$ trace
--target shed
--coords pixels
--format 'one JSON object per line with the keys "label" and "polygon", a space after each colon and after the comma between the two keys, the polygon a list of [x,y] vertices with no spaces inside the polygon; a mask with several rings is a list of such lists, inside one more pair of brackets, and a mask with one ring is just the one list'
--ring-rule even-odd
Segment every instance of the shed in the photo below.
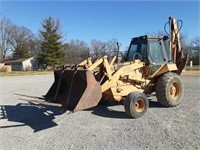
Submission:
{"label": "shed", "polygon": [[38,61],[35,57],[31,57],[29,58],[25,58],[15,59],[5,60],[2,62],[6,65],[11,65],[12,67],[12,71],[26,71],[37,70],[38,68]]}

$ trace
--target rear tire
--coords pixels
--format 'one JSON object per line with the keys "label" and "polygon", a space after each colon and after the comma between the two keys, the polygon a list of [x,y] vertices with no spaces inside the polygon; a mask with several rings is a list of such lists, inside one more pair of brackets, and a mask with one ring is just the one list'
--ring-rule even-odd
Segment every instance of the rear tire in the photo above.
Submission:
{"label": "rear tire", "polygon": [[144,115],[146,112],[149,106],[149,102],[146,95],[144,93],[138,92],[131,92],[126,98],[124,104],[125,111],[128,116],[132,118],[136,118],[135,119],[140,117]]}
{"label": "rear tire", "polygon": [[180,78],[177,74],[169,72],[163,75],[159,78],[157,83],[156,86],[156,95],[158,102],[164,106],[171,107],[178,105],[180,103],[183,96],[183,86],[182,82]]}

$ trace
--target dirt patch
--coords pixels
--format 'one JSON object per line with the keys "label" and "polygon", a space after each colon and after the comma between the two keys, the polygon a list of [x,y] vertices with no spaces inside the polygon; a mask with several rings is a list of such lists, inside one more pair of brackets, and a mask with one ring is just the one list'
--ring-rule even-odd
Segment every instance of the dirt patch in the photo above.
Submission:
{"label": "dirt patch", "polygon": [[200,76],[200,70],[190,70],[192,71],[188,70],[184,72],[180,75],[187,76]]}

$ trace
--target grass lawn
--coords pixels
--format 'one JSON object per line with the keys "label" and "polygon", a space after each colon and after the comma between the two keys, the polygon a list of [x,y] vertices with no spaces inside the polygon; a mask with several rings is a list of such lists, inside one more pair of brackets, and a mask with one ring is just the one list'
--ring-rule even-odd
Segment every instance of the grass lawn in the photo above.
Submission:
{"label": "grass lawn", "polygon": [[200,77],[200,70],[186,70],[186,71],[181,73],[181,75],[186,76],[196,76]]}
{"label": "grass lawn", "polygon": [[200,65],[194,65],[192,66],[194,67],[190,68],[189,64],[186,68],[186,69],[187,70],[180,75],[189,76],[199,76],[200,78]]}
{"label": "grass lawn", "polygon": [[16,76],[29,75],[35,75],[46,74],[50,74],[54,72],[52,71],[13,71],[11,72],[6,73],[4,72],[0,72],[0,77],[12,76]]}
{"label": "grass lawn", "polygon": [[191,69],[190,66],[188,66],[186,67],[188,71],[189,70],[200,70],[200,65],[193,65]]}
{"label": "grass lawn", "polygon": [[[16,76],[29,75],[35,75],[46,74],[50,74],[54,72],[52,71],[13,71],[11,72],[6,73],[4,72],[0,72],[0,77],[12,76]],[[180,75],[191,76],[200,76],[200,65],[193,65],[193,66],[191,69],[190,66],[187,66],[187,68],[186,72],[184,72]]]}

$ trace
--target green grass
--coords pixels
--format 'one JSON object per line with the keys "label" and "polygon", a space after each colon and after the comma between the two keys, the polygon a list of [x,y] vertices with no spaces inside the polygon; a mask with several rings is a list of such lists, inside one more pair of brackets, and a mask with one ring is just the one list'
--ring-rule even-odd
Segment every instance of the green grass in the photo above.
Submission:
{"label": "green grass", "polygon": [[200,70],[186,70],[186,71],[181,73],[181,75],[186,76],[193,76],[200,77]]}
{"label": "green grass", "polygon": [[186,69],[189,70],[200,70],[200,65],[193,65],[191,69],[190,66],[187,66]]}
{"label": "green grass", "polygon": [[6,72],[0,72],[0,77],[13,76],[18,76],[31,75],[35,75],[46,74],[50,74],[54,72],[52,71],[14,71],[10,72],[4,73]]}
{"label": "green grass", "polygon": [[[52,71],[15,71],[11,72],[7,72],[9,73],[1,72],[0,73],[0,77],[13,76],[18,76],[31,75],[35,75],[46,74],[50,74],[54,72]],[[191,69],[190,66],[187,66],[187,70],[189,71],[190,70],[200,70],[200,65],[193,65],[193,66]],[[95,69],[98,70],[98,69],[99,68]]]}

